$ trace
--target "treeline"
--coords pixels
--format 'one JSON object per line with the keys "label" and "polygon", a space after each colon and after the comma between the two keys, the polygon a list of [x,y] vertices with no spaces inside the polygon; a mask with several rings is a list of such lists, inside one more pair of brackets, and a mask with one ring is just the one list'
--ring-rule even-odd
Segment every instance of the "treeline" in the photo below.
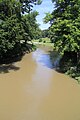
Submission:
{"label": "treeline", "polygon": [[49,37],[49,34],[47,28],[46,30],[42,30],[39,28],[36,29],[37,31],[34,37],[35,40],[43,38]]}
{"label": "treeline", "polygon": [[29,46],[30,47],[27,42],[32,40],[35,36],[36,32],[37,34],[37,29],[39,29],[39,25],[36,22],[36,17],[38,14],[39,13],[35,11],[33,12],[31,11],[33,7],[33,5],[39,4],[42,2],[39,0],[0,0],[0,62],[4,62],[8,60],[8,59],[12,59],[13,57],[22,55],[27,50],[29,50]]}
{"label": "treeline", "polygon": [[51,25],[49,29],[49,36],[51,40],[54,44],[55,49],[62,55],[62,58],[60,62],[60,68],[62,72],[66,72],[66,74],[68,74],[75,78],[80,80],[80,0],[52,0],[52,3],[53,1],[55,7],[52,13],[50,14],[51,13],[46,13],[46,17],[44,18],[44,22],[50,22]]}

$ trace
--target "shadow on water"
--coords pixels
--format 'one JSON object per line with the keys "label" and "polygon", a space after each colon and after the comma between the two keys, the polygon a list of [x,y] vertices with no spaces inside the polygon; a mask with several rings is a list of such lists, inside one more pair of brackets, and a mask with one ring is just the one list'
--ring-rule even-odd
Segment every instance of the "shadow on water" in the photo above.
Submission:
{"label": "shadow on water", "polygon": [[60,55],[59,57],[58,53],[51,51],[46,52],[44,49],[42,49],[38,48],[33,54],[33,58],[35,59],[37,63],[40,63],[45,66],[51,69],[56,69],[59,65]]}
{"label": "shadow on water", "polygon": [[9,73],[10,70],[16,71],[20,69],[20,68],[16,66],[13,64],[2,64],[4,65],[0,65],[0,73]]}
{"label": "shadow on water", "polygon": [[57,51],[49,51],[49,54],[50,60],[56,71],[57,70],[59,69],[59,64],[61,57]]}

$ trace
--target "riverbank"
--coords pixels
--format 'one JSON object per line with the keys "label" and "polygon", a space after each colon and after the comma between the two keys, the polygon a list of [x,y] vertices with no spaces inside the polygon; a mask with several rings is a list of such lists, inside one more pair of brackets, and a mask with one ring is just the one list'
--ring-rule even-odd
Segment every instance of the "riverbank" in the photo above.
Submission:
{"label": "riverbank", "polygon": [[35,45],[31,43],[26,43],[28,44],[22,44],[23,46],[19,48],[14,50],[14,48],[11,52],[11,50],[5,53],[4,53],[2,57],[0,55],[0,62],[1,66],[3,64],[9,64],[15,62],[21,61],[24,55],[27,53],[27,54],[35,50],[36,48],[36,46]]}
{"label": "riverbank", "polygon": [[48,38],[39,38],[41,39],[33,40],[32,41],[34,45],[40,45],[41,46],[42,45],[47,47],[47,46],[52,48],[53,46],[54,48],[54,43],[51,43],[50,39]]}
{"label": "riverbank", "polygon": [[[70,76],[71,77],[76,79],[74,80],[77,80],[79,84],[80,82],[80,70],[77,70],[77,63],[75,63],[75,66],[72,62],[71,64],[71,59],[67,59],[69,58],[66,56],[62,56],[61,58],[61,55],[57,52],[54,50],[54,44],[52,43],[50,43],[49,39],[47,43],[46,41],[45,44],[42,40],[42,42],[37,41],[39,42],[34,42],[36,41],[32,42],[38,47],[42,47],[43,48],[48,52],[49,52],[50,57],[53,65],[55,64],[55,69],[59,72],[61,72],[65,74]],[[45,40],[44,38],[43,40]]]}

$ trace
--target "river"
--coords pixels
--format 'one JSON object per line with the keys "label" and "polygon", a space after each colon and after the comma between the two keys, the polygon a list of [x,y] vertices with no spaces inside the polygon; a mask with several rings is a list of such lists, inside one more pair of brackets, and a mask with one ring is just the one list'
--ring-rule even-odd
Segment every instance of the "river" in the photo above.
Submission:
{"label": "river", "polygon": [[50,60],[50,56],[49,55],[45,50],[38,48],[37,50],[29,54],[26,54],[21,61],[12,64],[4,65],[0,65],[0,120],[80,120],[80,85],[73,79],[68,76],[57,72],[53,69],[52,68],[52,64]]}

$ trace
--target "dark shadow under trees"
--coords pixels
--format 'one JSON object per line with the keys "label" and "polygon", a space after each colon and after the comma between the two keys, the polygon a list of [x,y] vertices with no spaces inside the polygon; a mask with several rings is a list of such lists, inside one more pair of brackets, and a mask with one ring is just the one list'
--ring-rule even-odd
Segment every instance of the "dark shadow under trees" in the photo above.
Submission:
{"label": "dark shadow under trees", "polygon": [[13,64],[4,64],[0,65],[0,73],[9,73],[10,70],[16,71],[20,69],[20,68],[16,66],[12,63]]}
{"label": "dark shadow under trees", "polygon": [[34,46],[31,44],[27,44],[29,43],[26,44],[18,45],[13,48],[15,49],[9,50],[5,53],[3,52],[0,56],[0,64],[9,64],[14,62],[21,61],[23,57],[26,53],[30,53],[33,49]]}
{"label": "dark shadow under trees", "polygon": [[14,49],[9,51],[5,53],[4,52],[2,56],[0,56],[0,73],[9,73],[9,71],[14,70],[12,71],[16,71],[20,69],[20,68],[15,65],[14,63],[22,60],[23,56],[27,53],[27,54],[31,52],[34,46],[30,44],[26,43],[28,44],[22,44],[22,46],[17,46],[16,48],[16,45]]}
{"label": "dark shadow under trees", "polygon": [[66,51],[65,51],[63,56],[60,57],[60,56],[57,52],[53,51],[49,51],[50,54],[50,58],[55,70],[61,73],[64,73],[74,78],[79,81],[80,79],[80,52],[78,56],[77,52],[73,51],[70,52]]}

